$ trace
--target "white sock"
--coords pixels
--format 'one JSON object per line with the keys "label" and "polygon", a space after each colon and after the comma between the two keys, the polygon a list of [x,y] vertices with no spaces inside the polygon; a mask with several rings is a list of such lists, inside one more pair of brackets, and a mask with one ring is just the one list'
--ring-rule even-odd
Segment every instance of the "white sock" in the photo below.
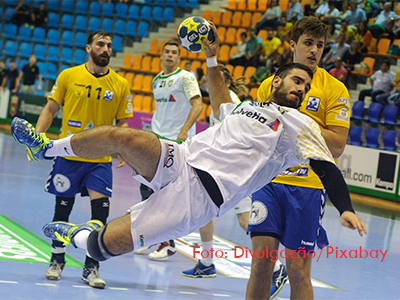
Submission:
{"label": "white sock", "polygon": [[65,138],[53,141],[53,147],[49,148],[46,152],[45,155],[46,157],[65,156],[76,156],[72,149],[70,139],[71,141],[72,135]]}
{"label": "white sock", "polygon": [[282,264],[280,261],[281,260],[277,260],[275,263],[274,270],[274,272],[278,271],[280,267]]}
{"label": "white sock", "polygon": [[[211,242],[202,242],[202,250],[206,252],[202,252],[203,254],[203,256],[207,255],[208,252],[208,257],[203,257],[201,259],[201,263],[206,266],[209,266],[213,264],[213,259],[211,253],[211,252],[213,245],[213,241],[209,241]],[[215,255],[215,251],[213,252],[214,254],[212,255]]]}
{"label": "white sock", "polygon": [[81,231],[77,233],[74,237],[74,242],[77,247],[83,249],[87,250],[87,241],[88,237],[91,232],[90,230],[81,230]]}

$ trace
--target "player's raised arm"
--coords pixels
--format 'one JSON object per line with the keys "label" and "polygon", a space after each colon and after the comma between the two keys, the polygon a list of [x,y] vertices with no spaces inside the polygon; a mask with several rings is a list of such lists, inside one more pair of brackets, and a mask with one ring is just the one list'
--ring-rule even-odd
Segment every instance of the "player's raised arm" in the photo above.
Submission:
{"label": "player's raised arm", "polygon": [[339,212],[341,216],[340,220],[342,225],[351,229],[357,229],[360,235],[363,236],[363,233],[368,233],[365,225],[360,218],[356,215],[352,206],[348,188],[339,169],[331,162],[310,159],[310,165],[315,173],[318,175],[326,190],[330,200]]}
{"label": "player's raised arm", "polygon": [[214,115],[219,120],[220,113],[219,106],[223,103],[227,103],[232,102],[231,97],[230,99],[229,91],[225,83],[219,68],[218,66],[217,57],[219,46],[221,41],[218,35],[215,25],[210,21],[210,27],[214,34],[214,42],[210,43],[207,39],[202,39],[205,46],[205,51],[207,63],[207,75],[210,100],[212,107]]}

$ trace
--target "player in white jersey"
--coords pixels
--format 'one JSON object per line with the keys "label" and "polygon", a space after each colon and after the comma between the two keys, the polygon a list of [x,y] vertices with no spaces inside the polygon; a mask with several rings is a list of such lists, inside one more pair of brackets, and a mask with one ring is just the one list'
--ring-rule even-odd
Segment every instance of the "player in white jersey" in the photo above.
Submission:
{"label": "player in white jersey", "polygon": [[365,225],[354,212],[345,181],[335,164],[318,126],[313,120],[297,111],[309,88],[313,74],[306,66],[299,64],[288,64],[279,69],[274,81],[269,103],[244,102],[234,109],[217,64],[216,59],[220,42],[216,29],[212,24],[215,40],[212,45],[205,41],[209,81],[210,100],[216,117],[223,122],[182,143],[161,139],[153,133],[132,128],[117,128],[110,126],[97,127],[57,141],[51,141],[43,134],[37,133],[27,121],[15,118],[12,124],[12,133],[16,140],[29,148],[37,160],[68,153],[89,158],[118,152],[138,174],[136,178],[150,185],[156,191],[148,200],[131,207],[131,213],[102,226],[95,220],[81,225],[59,222],[47,223],[43,229],[45,235],[87,250],[94,259],[103,260],[130,252],[134,249],[191,233],[211,220],[214,216],[220,216],[236,205],[241,199],[262,187],[285,169],[300,163],[307,163],[319,174],[332,202],[341,214],[341,223],[345,226],[357,230],[361,236],[366,230]]}

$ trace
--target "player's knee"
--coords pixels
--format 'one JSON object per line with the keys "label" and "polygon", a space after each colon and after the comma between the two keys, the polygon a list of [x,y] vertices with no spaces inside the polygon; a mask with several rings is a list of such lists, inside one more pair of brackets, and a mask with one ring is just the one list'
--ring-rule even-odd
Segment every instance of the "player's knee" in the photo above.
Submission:
{"label": "player's knee", "polygon": [[103,236],[106,230],[107,226],[107,225],[101,228],[102,229],[92,231],[89,236],[87,242],[87,250],[90,256],[94,259],[98,261],[104,261],[116,255],[110,253],[110,252],[104,242]]}

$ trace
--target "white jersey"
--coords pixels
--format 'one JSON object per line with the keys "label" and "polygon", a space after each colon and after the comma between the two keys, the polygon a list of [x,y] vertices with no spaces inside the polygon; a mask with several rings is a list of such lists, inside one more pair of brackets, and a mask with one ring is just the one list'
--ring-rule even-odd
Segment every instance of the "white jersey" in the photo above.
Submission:
{"label": "white jersey", "polygon": [[335,163],[331,154],[323,138],[318,124],[310,118],[294,109],[279,106],[273,103],[256,103],[245,101],[238,105],[231,103],[225,103],[220,106],[220,118],[222,122],[198,134],[193,139],[186,141],[188,152],[187,162],[191,166],[208,172],[214,179],[220,188],[224,201],[220,208],[219,215],[223,214],[233,207],[242,199],[263,187],[278,174],[289,168],[299,164],[308,164],[310,159],[323,160]]}
{"label": "white jersey", "polygon": [[[240,104],[241,102],[238,96],[231,90],[229,90],[229,94],[231,99],[234,104]],[[209,119],[209,123],[211,127],[212,126],[221,122],[214,116],[213,110],[212,109],[210,115]]]}
{"label": "white jersey", "polygon": [[[153,80],[153,93],[156,104],[156,108],[152,120],[151,127],[153,132],[170,139],[176,139],[183,125],[186,121],[192,107],[189,101],[194,97],[201,95],[196,78],[189,72],[188,72],[179,68],[172,73],[165,76],[161,71]],[[194,136],[196,132],[196,125],[194,124],[188,132],[188,139]]]}

